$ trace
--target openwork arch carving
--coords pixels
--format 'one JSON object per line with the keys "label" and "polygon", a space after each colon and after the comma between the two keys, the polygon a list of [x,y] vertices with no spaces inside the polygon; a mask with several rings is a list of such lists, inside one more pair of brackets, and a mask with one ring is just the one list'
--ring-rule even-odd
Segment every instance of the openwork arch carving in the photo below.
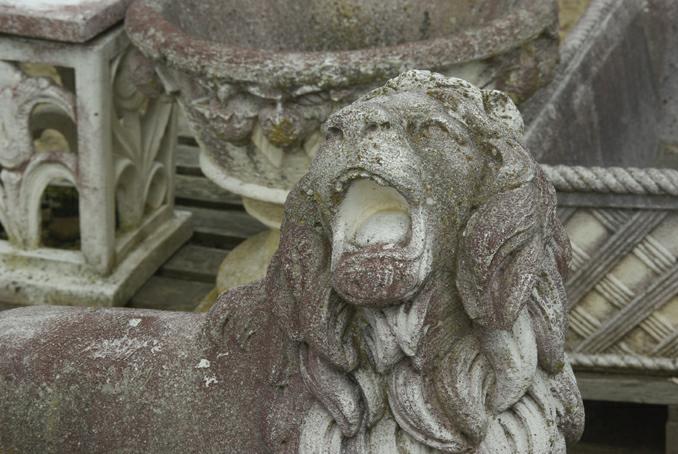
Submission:
{"label": "openwork arch carving", "polygon": [[49,185],[56,181],[66,181],[77,188],[77,184],[73,175],[73,171],[64,165],[63,161],[56,163],[44,161],[42,162],[34,162],[29,168],[24,175],[22,183],[19,189],[20,194],[19,198],[20,202],[19,206],[26,220],[27,228],[23,238],[20,237],[19,241],[20,246],[25,248],[34,249],[41,246],[41,231],[42,217],[40,212],[42,196]]}
{"label": "openwork arch carving", "polygon": [[77,186],[76,176],[78,172],[77,157],[63,149],[41,151],[35,147],[33,132],[43,128],[46,117],[60,116],[71,122],[76,122],[75,96],[46,77],[31,77],[23,73],[17,65],[0,62],[0,101],[3,105],[0,121],[0,196],[2,200],[0,217],[11,243],[20,248],[34,249],[40,246],[40,201],[47,185],[58,179],[69,181],[73,186]]}

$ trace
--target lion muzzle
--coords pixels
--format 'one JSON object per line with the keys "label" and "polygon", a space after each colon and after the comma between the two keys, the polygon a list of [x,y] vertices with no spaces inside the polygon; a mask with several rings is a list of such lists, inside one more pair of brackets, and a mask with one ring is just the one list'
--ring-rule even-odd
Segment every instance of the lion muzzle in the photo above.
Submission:
{"label": "lion muzzle", "polygon": [[383,306],[399,303],[409,298],[418,291],[423,280],[422,271],[422,231],[412,227],[419,214],[418,210],[411,209],[411,204],[394,188],[377,176],[364,175],[343,183],[347,187],[334,219],[333,233],[332,283],[336,291],[348,301],[356,305]]}

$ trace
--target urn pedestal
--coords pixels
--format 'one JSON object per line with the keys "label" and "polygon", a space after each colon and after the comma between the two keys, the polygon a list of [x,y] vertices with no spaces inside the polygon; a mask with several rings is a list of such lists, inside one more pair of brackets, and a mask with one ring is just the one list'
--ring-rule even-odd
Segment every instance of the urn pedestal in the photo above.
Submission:
{"label": "urn pedestal", "polygon": [[176,140],[176,107],[140,63],[143,57],[131,47],[120,23],[129,1],[79,1],[2,3],[0,9],[0,78],[0,267],[0,300],[17,304],[122,305],[191,234],[188,214],[174,211],[174,159]]}

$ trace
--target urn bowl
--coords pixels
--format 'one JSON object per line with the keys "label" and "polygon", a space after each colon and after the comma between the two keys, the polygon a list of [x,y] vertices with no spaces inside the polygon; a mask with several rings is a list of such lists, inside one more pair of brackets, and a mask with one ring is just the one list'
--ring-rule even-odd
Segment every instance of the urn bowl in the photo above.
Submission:
{"label": "urn bowl", "polygon": [[427,69],[464,78],[476,84],[506,90],[519,102],[550,80],[558,58],[556,0],[137,0],[127,12],[127,30],[134,44],[153,61],[166,89],[176,93],[201,149],[201,166],[205,174],[223,187],[245,197],[271,203],[282,203],[290,189],[305,172],[321,140],[320,125],[330,114],[386,80],[408,69]]}

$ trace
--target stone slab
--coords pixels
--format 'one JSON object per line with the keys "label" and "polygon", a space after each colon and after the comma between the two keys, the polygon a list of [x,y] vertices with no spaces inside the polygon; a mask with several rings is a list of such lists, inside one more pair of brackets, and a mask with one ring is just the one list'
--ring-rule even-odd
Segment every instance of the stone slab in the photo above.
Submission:
{"label": "stone slab", "polygon": [[179,143],[177,147],[176,163],[177,167],[177,173],[183,175],[205,177],[200,168],[199,159],[200,151],[198,147],[193,145],[187,145]]}
{"label": "stone slab", "polygon": [[196,205],[200,205],[212,208],[230,208],[242,206],[242,200],[240,196],[229,192],[223,189],[207,178],[187,175],[176,175],[175,183],[176,185],[176,195],[177,203],[181,204],[188,203]]}
{"label": "stone slab", "polygon": [[84,43],[121,21],[131,0],[0,0],[0,33],[74,43]]}

